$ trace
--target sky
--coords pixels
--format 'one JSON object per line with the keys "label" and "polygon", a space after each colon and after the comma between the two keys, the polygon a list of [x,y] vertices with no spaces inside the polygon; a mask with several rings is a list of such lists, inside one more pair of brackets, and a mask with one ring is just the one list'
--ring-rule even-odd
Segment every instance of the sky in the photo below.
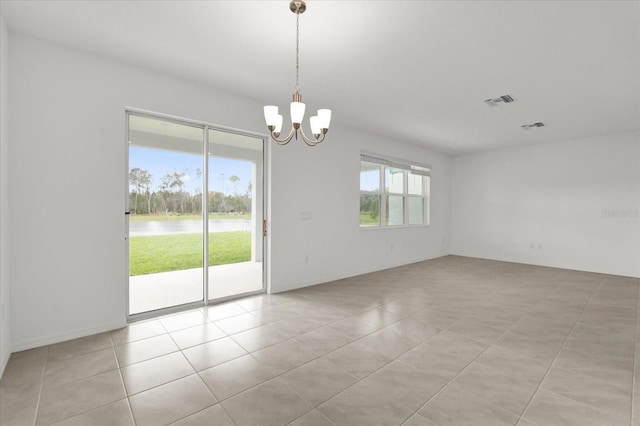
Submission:
{"label": "sky", "polygon": [[[137,167],[143,170],[147,170],[152,176],[151,189],[157,192],[164,174],[178,172],[186,172],[185,181],[185,190],[193,194],[202,189],[202,182],[197,178],[196,169],[203,170],[202,156],[195,154],[183,153],[143,147],[129,145],[129,170]],[[234,184],[229,178],[234,175],[240,178],[236,185],[238,194],[246,193],[252,174],[252,162],[209,156],[209,191],[223,192],[227,195],[234,195]]]}

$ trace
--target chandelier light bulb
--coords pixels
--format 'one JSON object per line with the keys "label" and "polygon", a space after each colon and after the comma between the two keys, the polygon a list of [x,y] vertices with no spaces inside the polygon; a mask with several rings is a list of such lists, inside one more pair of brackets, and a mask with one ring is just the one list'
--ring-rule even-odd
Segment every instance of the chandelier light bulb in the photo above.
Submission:
{"label": "chandelier light bulb", "polygon": [[268,106],[264,106],[264,111],[265,121],[267,126],[273,126],[275,127],[277,121],[278,111],[278,106],[269,105]]}
{"label": "chandelier light bulb", "polygon": [[331,118],[331,110],[329,109],[319,109],[317,113],[317,114],[319,121],[319,125],[321,129],[328,129],[330,124]]}
{"label": "chandelier light bulb", "polygon": [[298,124],[299,126],[302,122],[304,117],[305,109],[305,104],[301,102],[291,102],[290,107],[290,111],[292,123],[294,125]]}
{"label": "chandelier light bulb", "polygon": [[320,135],[321,132],[320,121],[318,116],[314,116],[310,117],[310,123],[311,131],[314,136],[314,137],[318,137],[315,135]]}

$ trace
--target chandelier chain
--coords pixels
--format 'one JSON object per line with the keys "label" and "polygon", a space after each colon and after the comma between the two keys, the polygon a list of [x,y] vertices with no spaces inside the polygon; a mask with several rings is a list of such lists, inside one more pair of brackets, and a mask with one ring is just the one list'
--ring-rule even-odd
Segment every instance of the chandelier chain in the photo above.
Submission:
{"label": "chandelier chain", "polygon": [[300,89],[299,82],[299,20],[300,14],[298,10],[296,13],[296,83],[295,90],[297,93]]}

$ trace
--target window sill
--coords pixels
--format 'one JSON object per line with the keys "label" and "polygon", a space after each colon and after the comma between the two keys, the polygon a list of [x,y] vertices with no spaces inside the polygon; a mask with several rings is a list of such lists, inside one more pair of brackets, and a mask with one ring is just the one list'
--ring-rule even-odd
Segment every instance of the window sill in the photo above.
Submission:
{"label": "window sill", "polygon": [[403,225],[381,226],[361,226],[358,228],[362,231],[379,230],[385,230],[404,229],[427,228],[431,225],[429,224],[423,224],[419,225]]}

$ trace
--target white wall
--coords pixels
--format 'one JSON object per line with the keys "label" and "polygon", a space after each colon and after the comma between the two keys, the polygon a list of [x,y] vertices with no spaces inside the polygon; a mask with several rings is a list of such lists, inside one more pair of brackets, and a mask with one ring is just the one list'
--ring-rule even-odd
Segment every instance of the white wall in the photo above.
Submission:
{"label": "white wall", "polygon": [[1,377],[10,355],[10,338],[11,334],[10,319],[9,245],[9,220],[8,216],[9,206],[9,183],[8,179],[9,171],[8,149],[9,145],[8,122],[9,115],[8,108],[8,47],[9,40],[8,31],[2,16],[0,14],[0,377]]}
{"label": "white wall", "polygon": [[[272,172],[274,184],[279,183],[272,196],[274,206],[278,206],[278,213],[283,219],[272,224],[273,255],[273,281],[278,283],[279,290],[286,290],[449,254],[449,214],[450,158],[445,155],[371,135],[337,124],[329,131],[325,145],[311,149],[300,145],[274,146],[271,151],[280,154],[274,159]],[[432,203],[431,226],[419,228],[363,230],[359,227],[359,199],[360,149],[398,158],[432,164]],[[301,213],[311,213],[311,220],[301,220]],[[334,115],[339,117],[340,111],[334,111]]]}
{"label": "white wall", "polygon": [[[124,225],[125,177],[124,108],[130,106],[263,133],[262,104],[256,101],[20,35],[11,32],[10,67],[11,92],[9,102],[11,108],[10,149],[11,208],[12,350],[14,351],[121,326],[125,322]],[[275,292],[414,261],[448,254],[449,226],[449,157],[415,147],[396,143],[340,126],[340,111],[336,110],[328,141],[313,150],[294,142],[285,147],[272,147],[272,188],[270,238],[272,254],[271,289]],[[415,230],[360,231],[358,227],[359,149],[433,164],[432,227]],[[300,221],[300,212],[312,212],[311,221]],[[305,264],[303,253],[309,254]]]}
{"label": "white wall", "polygon": [[[640,146],[640,134],[628,133],[460,156],[453,159],[452,186],[452,254],[636,277],[640,277]],[[617,216],[609,216],[604,210],[617,210]]]}
{"label": "white wall", "polygon": [[[272,224],[273,282],[278,284],[278,290],[287,290],[441,256],[449,254],[450,158],[446,155],[372,135],[335,123],[330,130],[323,145],[311,149],[300,144],[272,147],[274,155],[272,174],[275,188],[271,197],[280,219]],[[431,226],[417,228],[361,230],[359,226],[359,159],[361,150],[432,165],[432,179]],[[301,220],[301,213],[311,213],[311,220]],[[334,111],[334,116],[340,117],[340,111]]]}

